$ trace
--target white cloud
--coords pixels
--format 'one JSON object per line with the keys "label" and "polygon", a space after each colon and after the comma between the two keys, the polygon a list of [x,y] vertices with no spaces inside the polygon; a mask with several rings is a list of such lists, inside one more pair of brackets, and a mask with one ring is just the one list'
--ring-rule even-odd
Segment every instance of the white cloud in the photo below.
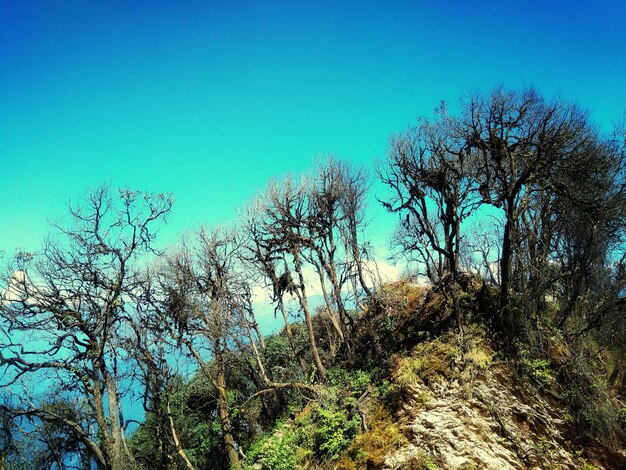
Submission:
{"label": "white cloud", "polygon": [[370,287],[371,286],[381,283],[393,282],[401,277],[400,271],[396,265],[393,265],[386,261],[382,260],[372,260],[365,263],[364,269],[366,273],[366,281]]}
{"label": "white cloud", "polygon": [[7,302],[18,301],[23,300],[24,294],[23,295],[24,290],[23,286],[26,279],[26,273],[22,270],[15,270],[12,274],[8,281],[6,286],[2,294],[2,301]]}

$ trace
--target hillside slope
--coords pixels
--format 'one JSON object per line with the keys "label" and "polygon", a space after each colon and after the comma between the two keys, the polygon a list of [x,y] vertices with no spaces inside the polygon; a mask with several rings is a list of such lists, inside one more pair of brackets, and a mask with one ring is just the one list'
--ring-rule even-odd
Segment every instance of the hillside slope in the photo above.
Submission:
{"label": "hillside slope", "polygon": [[[294,408],[289,418],[278,423],[274,431],[263,436],[252,446],[248,456],[253,468],[264,469],[299,468],[449,469],[602,468],[610,469],[626,467],[626,454],[617,446],[581,433],[579,422],[566,398],[568,391],[558,380],[558,370],[571,362],[571,351],[554,337],[551,341],[552,358],[545,360],[522,357],[512,358],[488,326],[488,316],[477,311],[485,306],[476,290],[466,304],[466,323],[461,334],[438,297],[410,284],[400,284],[387,289],[386,300],[396,307],[379,308],[364,319],[355,350],[360,353],[357,363],[336,368],[327,385],[321,388],[320,397]],[[364,331],[376,331],[377,342],[365,335]]]}

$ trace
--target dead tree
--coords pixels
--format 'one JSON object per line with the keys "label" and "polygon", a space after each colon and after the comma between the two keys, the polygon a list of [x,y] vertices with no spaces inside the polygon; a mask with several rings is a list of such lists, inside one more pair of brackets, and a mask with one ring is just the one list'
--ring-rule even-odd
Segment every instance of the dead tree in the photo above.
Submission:
{"label": "dead tree", "polygon": [[[137,290],[133,293],[136,299],[137,309],[136,320],[130,325],[134,334],[129,336],[126,341],[126,348],[129,358],[135,366],[134,379],[145,388],[142,397],[144,411],[154,417],[149,422],[149,429],[158,443],[155,455],[150,455],[150,462],[154,464],[159,463],[162,468],[172,468],[176,463],[175,454],[178,455],[188,470],[195,469],[183,447],[171,408],[171,398],[180,384],[174,361],[180,357],[175,340],[163,324],[169,320],[164,313],[162,300],[164,299],[159,288],[158,273],[148,268]],[[148,419],[141,425],[148,426]]]}
{"label": "dead tree", "polygon": [[184,346],[191,358],[195,360],[201,372],[207,379],[214,390],[225,453],[231,468],[240,468],[239,452],[232,426],[232,412],[228,397],[228,388],[226,380],[226,357],[232,346],[230,341],[231,335],[236,334],[232,317],[229,281],[234,260],[230,253],[233,248],[230,235],[219,231],[209,231],[202,229],[196,233],[195,243],[190,246],[183,245],[176,254],[170,255],[161,282],[162,286],[164,307],[160,307],[158,313],[167,315],[161,324],[176,341]]}
{"label": "dead tree", "polygon": [[386,163],[379,171],[382,180],[391,190],[391,196],[381,203],[391,212],[399,214],[400,220],[396,238],[403,253],[411,255],[416,254],[423,267],[428,278],[434,283],[457,281],[461,248],[461,225],[477,206],[475,194],[475,181],[471,176],[472,156],[464,144],[451,132],[450,119],[442,108],[434,122],[422,120],[419,125],[391,139]]}
{"label": "dead tree", "polygon": [[518,93],[499,88],[488,95],[473,96],[464,104],[460,118],[453,123],[458,138],[463,139],[477,163],[476,172],[482,202],[502,209],[504,222],[499,271],[500,281],[500,302],[504,313],[508,312],[516,250],[522,237],[519,231],[522,219],[529,206],[525,202],[536,185],[542,186],[558,162],[567,160],[588,137],[588,124],[585,115],[577,108],[559,101],[547,102],[533,88]]}
{"label": "dead tree", "polygon": [[279,277],[285,275],[294,280],[293,293],[297,298],[304,314],[310,348],[314,363],[318,373],[323,380],[326,376],[326,370],[321,360],[313,328],[312,317],[308,301],[307,286],[304,274],[305,252],[311,249],[313,243],[310,235],[307,230],[307,220],[309,207],[306,195],[306,186],[303,181],[298,182],[289,176],[281,181],[272,181],[263,197],[260,207],[261,213],[262,229],[276,252],[281,253],[285,261],[284,270]]}
{"label": "dead tree", "polygon": [[280,310],[285,326],[285,332],[291,349],[298,362],[303,373],[307,373],[308,369],[302,356],[302,352],[296,345],[285,304],[285,295],[293,295],[296,288],[292,278],[285,272],[279,274],[278,270],[283,258],[278,248],[272,242],[271,236],[263,231],[263,225],[258,208],[253,204],[248,207],[242,222],[242,230],[246,238],[241,254],[243,262],[248,266],[250,270],[258,272],[260,276],[260,280],[265,279],[271,293],[271,298],[275,305],[275,313]]}
{"label": "dead tree", "polygon": [[[2,387],[22,387],[23,400],[10,412],[17,417],[22,416],[60,425],[84,446],[99,468],[116,470],[126,468],[132,460],[125,442],[125,425],[120,397],[118,359],[126,325],[131,322],[134,308],[130,295],[137,280],[136,264],[140,257],[154,253],[155,228],[165,219],[172,205],[172,197],[160,194],[153,195],[124,190],[114,195],[107,186],[102,186],[88,193],[78,205],[70,207],[70,222],[56,225],[60,232],[48,240],[40,253],[19,253],[5,274],[0,312],[3,327],[0,363],[3,372]],[[26,382],[56,384],[56,393],[83,398],[95,422],[93,426],[87,427],[67,416],[45,407],[39,395],[42,390],[23,388]],[[24,338],[38,339],[24,344]]]}

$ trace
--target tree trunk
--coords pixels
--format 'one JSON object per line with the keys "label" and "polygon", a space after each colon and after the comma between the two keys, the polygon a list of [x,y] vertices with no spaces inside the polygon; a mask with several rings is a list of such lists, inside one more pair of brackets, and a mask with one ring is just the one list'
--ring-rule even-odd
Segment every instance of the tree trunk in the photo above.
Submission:
{"label": "tree trunk", "polygon": [[250,322],[255,332],[260,345],[263,352],[265,352],[266,346],[264,338],[261,331],[258,323],[253,313],[251,313],[251,315]]}
{"label": "tree trunk", "polygon": [[183,460],[189,470],[195,470],[192,464],[188,458],[181,444],[176,431],[175,425],[171,411],[170,403],[168,398],[166,398],[166,409],[168,417],[169,422],[170,430],[173,440],[177,452]]}
{"label": "tree trunk", "polygon": [[328,275],[333,289],[333,295],[337,308],[339,314],[340,324],[342,331],[343,340],[349,353],[350,350],[350,341],[349,332],[347,328],[347,320],[349,320],[347,312],[345,308],[341,294],[341,286],[339,282],[334,256],[336,249],[335,240],[331,229],[329,236],[330,247],[328,261],[326,262],[322,258],[322,264]]}
{"label": "tree trunk", "polygon": [[99,365],[94,363],[93,380],[93,387],[94,407],[95,419],[98,426],[101,441],[101,445],[106,462],[106,467],[111,469],[113,464],[112,459],[112,445],[107,422],[104,410],[103,401],[103,397],[101,391],[102,384],[99,378]]}
{"label": "tree trunk", "polygon": [[339,284],[336,270],[333,264],[329,263],[326,267],[330,278],[333,289],[333,297],[336,304],[339,315],[339,319],[341,330],[341,338],[348,351],[350,351],[350,340],[349,333],[347,326],[348,315],[341,296],[341,287]]}
{"label": "tree trunk", "polygon": [[103,372],[105,388],[108,401],[109,415],[109,420],[111,428],[110,452],[109,456],[110,460],[111,470],[124,470],[125,465],[122,453],[122,442],[119,423],[117,414],[118,406],[116,390],[115,384],[112,377],[106,368]]}
{"label": "tree trunk", "polygon": [[513,201],[507,201],[507,217],[503,233],[503,238],[501,259],[500,266],[500,301],[501,313],[503,320],[508,321],[510,312],[509,304],[510,298],[509,294],[510,286],[510,264],[512,253],[512,232],[514,220],[513,215]]}
{"label": "tree trunk", "polygon": [[183,341],[192,355],[196,359],[201,370],[216,390],[218,394],[218,413],[222,430],[224,448],[226,452],[229,465],[231,469],[240,469],[241,467],[235,445],[230,419],[227,391],[223,368],[223,358],[218,343],[216,346],[216,355],[215,360],[218,365],[217,377],[213,376],[207,364],[193,346],[189,340],[185,339]]}
{"label": "tree trunk", "polygon": [[346,255],[346,263],[350,265],[350,270],[349,279],[354,299],[356,309],[362,311],[363,307],[360,302],[360,298],[357,283],[357,279],[358,273],[353,272],[356,267],[355,260],[350,258],[349,249],[348,245],[345,245]]}
{"label": "tree trunk", "polygon": [[339,337],[342,344],[345,340],[345,336],[339,320],[334,314],[333,309],[333,304],[328,294],[323,273],[316,263],[316,269],[320,282],[320,284],[327,309],[327,313],[335,330]]}
{"label": "tree trunk", "polygon": [[360,249],[358,243],[358,235],[357,230],[356,223],[350,220],[350,233],[351,239],[349,242],[351,248],[353,260],[354,260],[357,270],[358,279],[361,286],[367,297],[371,297],[372,292],[371,291],[366,284],[364,277],[363,270],[363,264]]}
{"label": "tree trunk", "polygon": [[287,313],[284,304],[283,300],[281,295],[278,301],[278,305],[284,320],[285,324],[285,331],[288,338],[289,343],[292,350],[299,363],[302,372],[306,375],[307,371],[307,368],[302,356],[298,350],[294,339],[292,330],[289,322]]}
{"label": "tree trunk", "polygon": [[316,343],[306,292],[304,277],[302,271],[302,263],[296,248],[293,253],[295,267],[300,285],[296,291],[305,317],[305,321],[310,344],[310,347],[314,362],[317,369],[322,380],[326,380],[326,370],[321,361]]}
{"label": "tree trunk", "polygon": [[274,390],[290,388],[297,389],[306,389],[315,392],[313,388],[306,384],[295,382],[290,382],[286,383],[280,382],[275,382],[268,376],[256,344],[252,340],[252,334],[248,327],[248,337],[251,341],[251,346],[254,358],[257,363],[258,370],[262,380],[268,389],[274,389]]}
{"label": "tree trunk", "polygon": [[223,440],[230,468],[234,470],[240,469],[241,467],[232,431],[227,393],[223,371],[219,371],[217,379],[218,405],[218,412],[223,436]]}

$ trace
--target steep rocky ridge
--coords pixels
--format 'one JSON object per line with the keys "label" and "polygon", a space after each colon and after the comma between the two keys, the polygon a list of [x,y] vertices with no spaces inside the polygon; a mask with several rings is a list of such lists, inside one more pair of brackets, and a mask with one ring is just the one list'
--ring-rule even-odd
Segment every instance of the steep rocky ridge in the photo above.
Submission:
{"label": "steep rocky ridge", "polygon": [[[545,340],[550,359],[540,360],[510,356],[505,350],[505,343],[493,330],[483,312],[489,308],[489,301],[474,287],[466,301],[466,322],[461,331],[445,309],[445,303],[440,296],[427,293],[422,287],[398,285],[387,299],[395,305],[390,308],[381,305],[365,320],[355,348],[360,356],[357,362],[350,365],[357,372],[374,364],[385,363],[385,368],[361,388],[350,383],[328,383],[319,400],[306,403],[270,437],[272,451],[293,452],[292,464],[297,468],[378,469],[582,469],[586,470],[626,468],[626,454],[623,449],[581,433],[565,396],[569,393],[565,384],[559,382],[556,371],[571,367],[572,352],[558,337],[547,335]],[[282,468],[269,463],[261,450],[254,466],[261,469]],[[316,421],[311,419],[311,415],[325,413],[351,424],[347,426],[339,419]],[[320,447],[334,444],[336,450],[319,459]],[[316,440],[320,421],[327,428],[321,445]]]}

